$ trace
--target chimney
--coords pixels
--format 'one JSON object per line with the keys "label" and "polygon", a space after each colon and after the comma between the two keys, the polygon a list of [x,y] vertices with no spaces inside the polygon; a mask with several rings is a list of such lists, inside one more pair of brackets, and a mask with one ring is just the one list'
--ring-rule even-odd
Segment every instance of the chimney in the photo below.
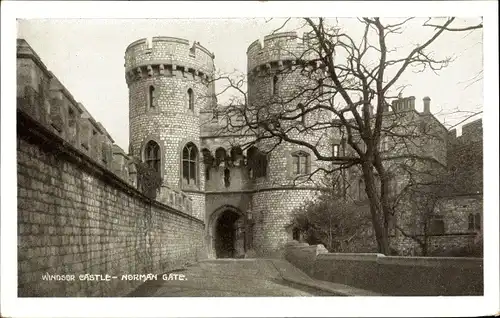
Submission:
{"label": "chimney", "polygon": [[398,102],[397,100],[393,100],[392,103],[392,108],[393,112],[396,112],[398,109]]}
{"label": "chimney", "polygon": [[427,96],[423,98],[424,108],[423,112],[427,114],[430,114],[430,101],[431,99]]}
{"label": "chimney", "polygon": [[414,110],[415,108],[415,98],[416,100],[415,96],[411,96],[407,99],[409,99],[409,109]]}

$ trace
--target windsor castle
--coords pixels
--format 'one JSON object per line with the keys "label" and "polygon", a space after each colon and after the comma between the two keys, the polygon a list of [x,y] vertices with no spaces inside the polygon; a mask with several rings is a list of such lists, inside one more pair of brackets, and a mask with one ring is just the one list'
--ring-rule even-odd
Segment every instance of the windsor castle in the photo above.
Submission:
{"label": "windsor castle", "polygon": [[[26,41],[18,39],[17,55],[18,65],[18,107],[51,133],[69,144],[74,154],[91,161],[117,184],[131,197],[137,187],[137,170],[133,158],[148,164],[161,176],[161,185],[155,201],[197,226],[195,230],[183,232],[183,245],[196,244],[196,252],[211,258],[233,258],[276,255],[289,240],[302,240],[301,234],[292,226],[292,211],[323,190],[320,174],[297,184],[297,178],[332,164],[318,161],[310,149],[286,142],[274,146],[264,139],[249,148],[239,146],[249,140],[247,136],[217,133],[223,120],[218,117],[213,80],[215,75],[214,54],[199,43],[177,38],[160,36],[135,41],[126,48],[124,70],[129,93],[129,148],[126,152],[116,145],[106,130],[45,66]],[[430,142],[419,140],[416,152],[432,156],[433,162],[424,164],[426,169],[443,170],[443,176],[456,178],[457,190],[442,192],[429,220],[433,249],[470,245],[481,231],[482,201],[482,120],[463,125],[461,137],[446,128],[432,115],[430,97],[423,98],[423,112],[415,110],[415,97],[401,97],[387,107],[385,119],[397,117],[401,123],[416,123],[417,131],[431,131],[440,137]],[[275,95],[285,96],[305,80],[299,71],[276,77],[276,71],[292,67],[307,44],[298,40],[295,33],[287,32],[266,36],[263,44],[258,40],[250,44],[247,50],[248,101],[253,104],[264,103]],[[320,151],[346,154],[350,152],[340,131],[320,131],[294,136],[317,144]],[[358,170],[350,167],[337,185],[344,196],[361,203],[365,200],[363,180]],[[403,212],[397,221],[409,232],[418,237],[421,218],[415,205],[410,200],[400,206]],[[391,243],[400,255],[419,254],[418,246],[409,238],[394,230]],[[396,193],[405,187],[409,175],[395,169],[391,181],[391,191]],[[303,124],[328,118],[320,109],[302,118]],[[385,152],[401,152],[397,144],[385,139],[382,146]],[[174,234],[165,233],[164,240],[178,240]],[[144,240],[146,245],[158,238],[153,235]],[[357,251],[370,251],[369,247],[359,245]]]}

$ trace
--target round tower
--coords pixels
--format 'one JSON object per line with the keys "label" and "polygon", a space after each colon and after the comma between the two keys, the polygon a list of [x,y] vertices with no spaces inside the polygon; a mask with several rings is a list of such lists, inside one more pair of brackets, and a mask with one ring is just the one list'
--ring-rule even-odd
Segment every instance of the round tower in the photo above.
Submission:
{"label": "round tower", "polygon": [[[328,95],[320,84],[326,74],[322,66],[312,61],[308,48],[309,42],[307,38],[299,40],[295,31],[265,36],[263,45],[258,40],[252,43],[247,50],[248,66],[248,100],[251,107],[263,108],[265,113],[271,114],[276,111],[281,113],[290,111],[289,115],[306,111],[307,115],[299,117],[296,121],[287,121],[279,124],[294,126],[298,129],[291,129],[287,135],[314,144],[318,144],[318,150],[325,155],[331,155],[332,147],[331,135],[327,130],[311,131],[299,131],[320,121],[328,121],[328,113],[318,110],[307,112],[308,108],[326,100]],[[288,240],[297,239],[297,233],[291,225],[293,219],[292,212],[306,201],[318,195],[325,185],[322,181],[323,173],[315,173],[309,181],[309,175],[320,167],[326,168],[328,164],[315,160],[316,156],[309,148],[290,143],[283,142],[276,146],[276,140],[266,139],[255,144],[259,151],[264,153],[264,171],[259,171],[254,177],[254,191],[251,209],[255,219],[253,235],[253,244],[257,254],[264,255],[272,255],[279,252]],[[298,93],[307,89],[312,91],[297,98]],[[251,159],[255,149],[246,155]]]}
{"label": "round tower", "polygon": [[125,51],[125,68],[126,80],[129,90],[129,116],[130,148],[131,154],[152,166],[161,174],[164,187],[174,192],[185,192],[192,200],[192,212],[194,216],[204,220],[205,207],[204,186],[204,170],[202,166],[200,140],[200,110],[213,101],[210,94],[213,94],[211,81],[214,70],[214,55],[197,42],[191,45],[188,40],[170,37],[154,37],[150,39],[140,39],[130,44]]}

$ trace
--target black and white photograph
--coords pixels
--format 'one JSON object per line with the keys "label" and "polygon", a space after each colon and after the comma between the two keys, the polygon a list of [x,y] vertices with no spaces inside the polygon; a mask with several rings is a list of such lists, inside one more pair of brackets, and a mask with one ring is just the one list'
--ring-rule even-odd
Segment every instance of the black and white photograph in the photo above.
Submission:
{"label": "black and white photograph", "polygon": [[499,314],[498,97],[498,4],[492,1],[378,2],[162,2],[38,2],[8,1],[2,15],[2,317],[273,316],[479,316]]}

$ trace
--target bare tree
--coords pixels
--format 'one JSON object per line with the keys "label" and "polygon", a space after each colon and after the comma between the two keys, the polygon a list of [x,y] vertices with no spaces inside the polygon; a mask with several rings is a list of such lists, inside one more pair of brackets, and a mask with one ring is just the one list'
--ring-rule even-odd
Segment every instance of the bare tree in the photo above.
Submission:
{"label": "bare tree", "polygon": [[[453,62],[451,57],[437,58],[430,48],[445,32],[468,31],[481,28],[483,25],[453,27],[454,18],[446,18],[439,23],[428,20],[421,25],[422,30],[432,28],[433,32],[423,43],[416,45],[407,52],[400,54],[398,48],[390,45],[390,38],[395,35],[404,35],[404,28],[413,18],[403,19],[399,22],[385,24],[379,17],[357,19],[363,30],[359,36],[343,30],[337,23],[329,23],[323,18],[303,20],[305,30],[302,51],[291,50],[285,45],[274,49],[280,51],[284,62],[267,66],[267,77],[287,82],[288,88],[277,94],[258,96],[253,91],[260,71],[250,70],[247,75],[221,75],[215,79],[223,82],[224,88],[220,94],[230,91],[235,93],[228,103],[218,110],[222,116],[220,134],[252,136],[244,142],[247,147],[266,140],[271,146],[265,150],[270,152],[282,143],[290,143],[309,149],[319,162],[329,163],[309,172],[311,179],[316,173],[331,174],[355,167],[360,169],[370,210],[371,221],[379,252],[389,254],[389,229],[393,212],[390,202],[390,174],[387,170],[387,161],[418,160],[436,160],[417,150],[418,146],[414,139],[419,125],[409,125],[409,121],[417,122],[411,114],[408,120],[394,109],[391,103],[405,87],[397,85],[402,75],[410,71],[417,72],[429,71],[438,72]],[[385,138],[395,138],[404,147],[388,156],[382,156],[381,141]],[[333,135],[341,137],[343,151],[332,151],[330,142]],[[307,133],[317,137],[311,139],[303,138]],[[442,138],[442,133],[436,133],[437,138]],[[298,73],[303,80],[296,81]],[[246,92],[246,78],[249,82]],[[309,120],[302,120],[307,116]]]}

